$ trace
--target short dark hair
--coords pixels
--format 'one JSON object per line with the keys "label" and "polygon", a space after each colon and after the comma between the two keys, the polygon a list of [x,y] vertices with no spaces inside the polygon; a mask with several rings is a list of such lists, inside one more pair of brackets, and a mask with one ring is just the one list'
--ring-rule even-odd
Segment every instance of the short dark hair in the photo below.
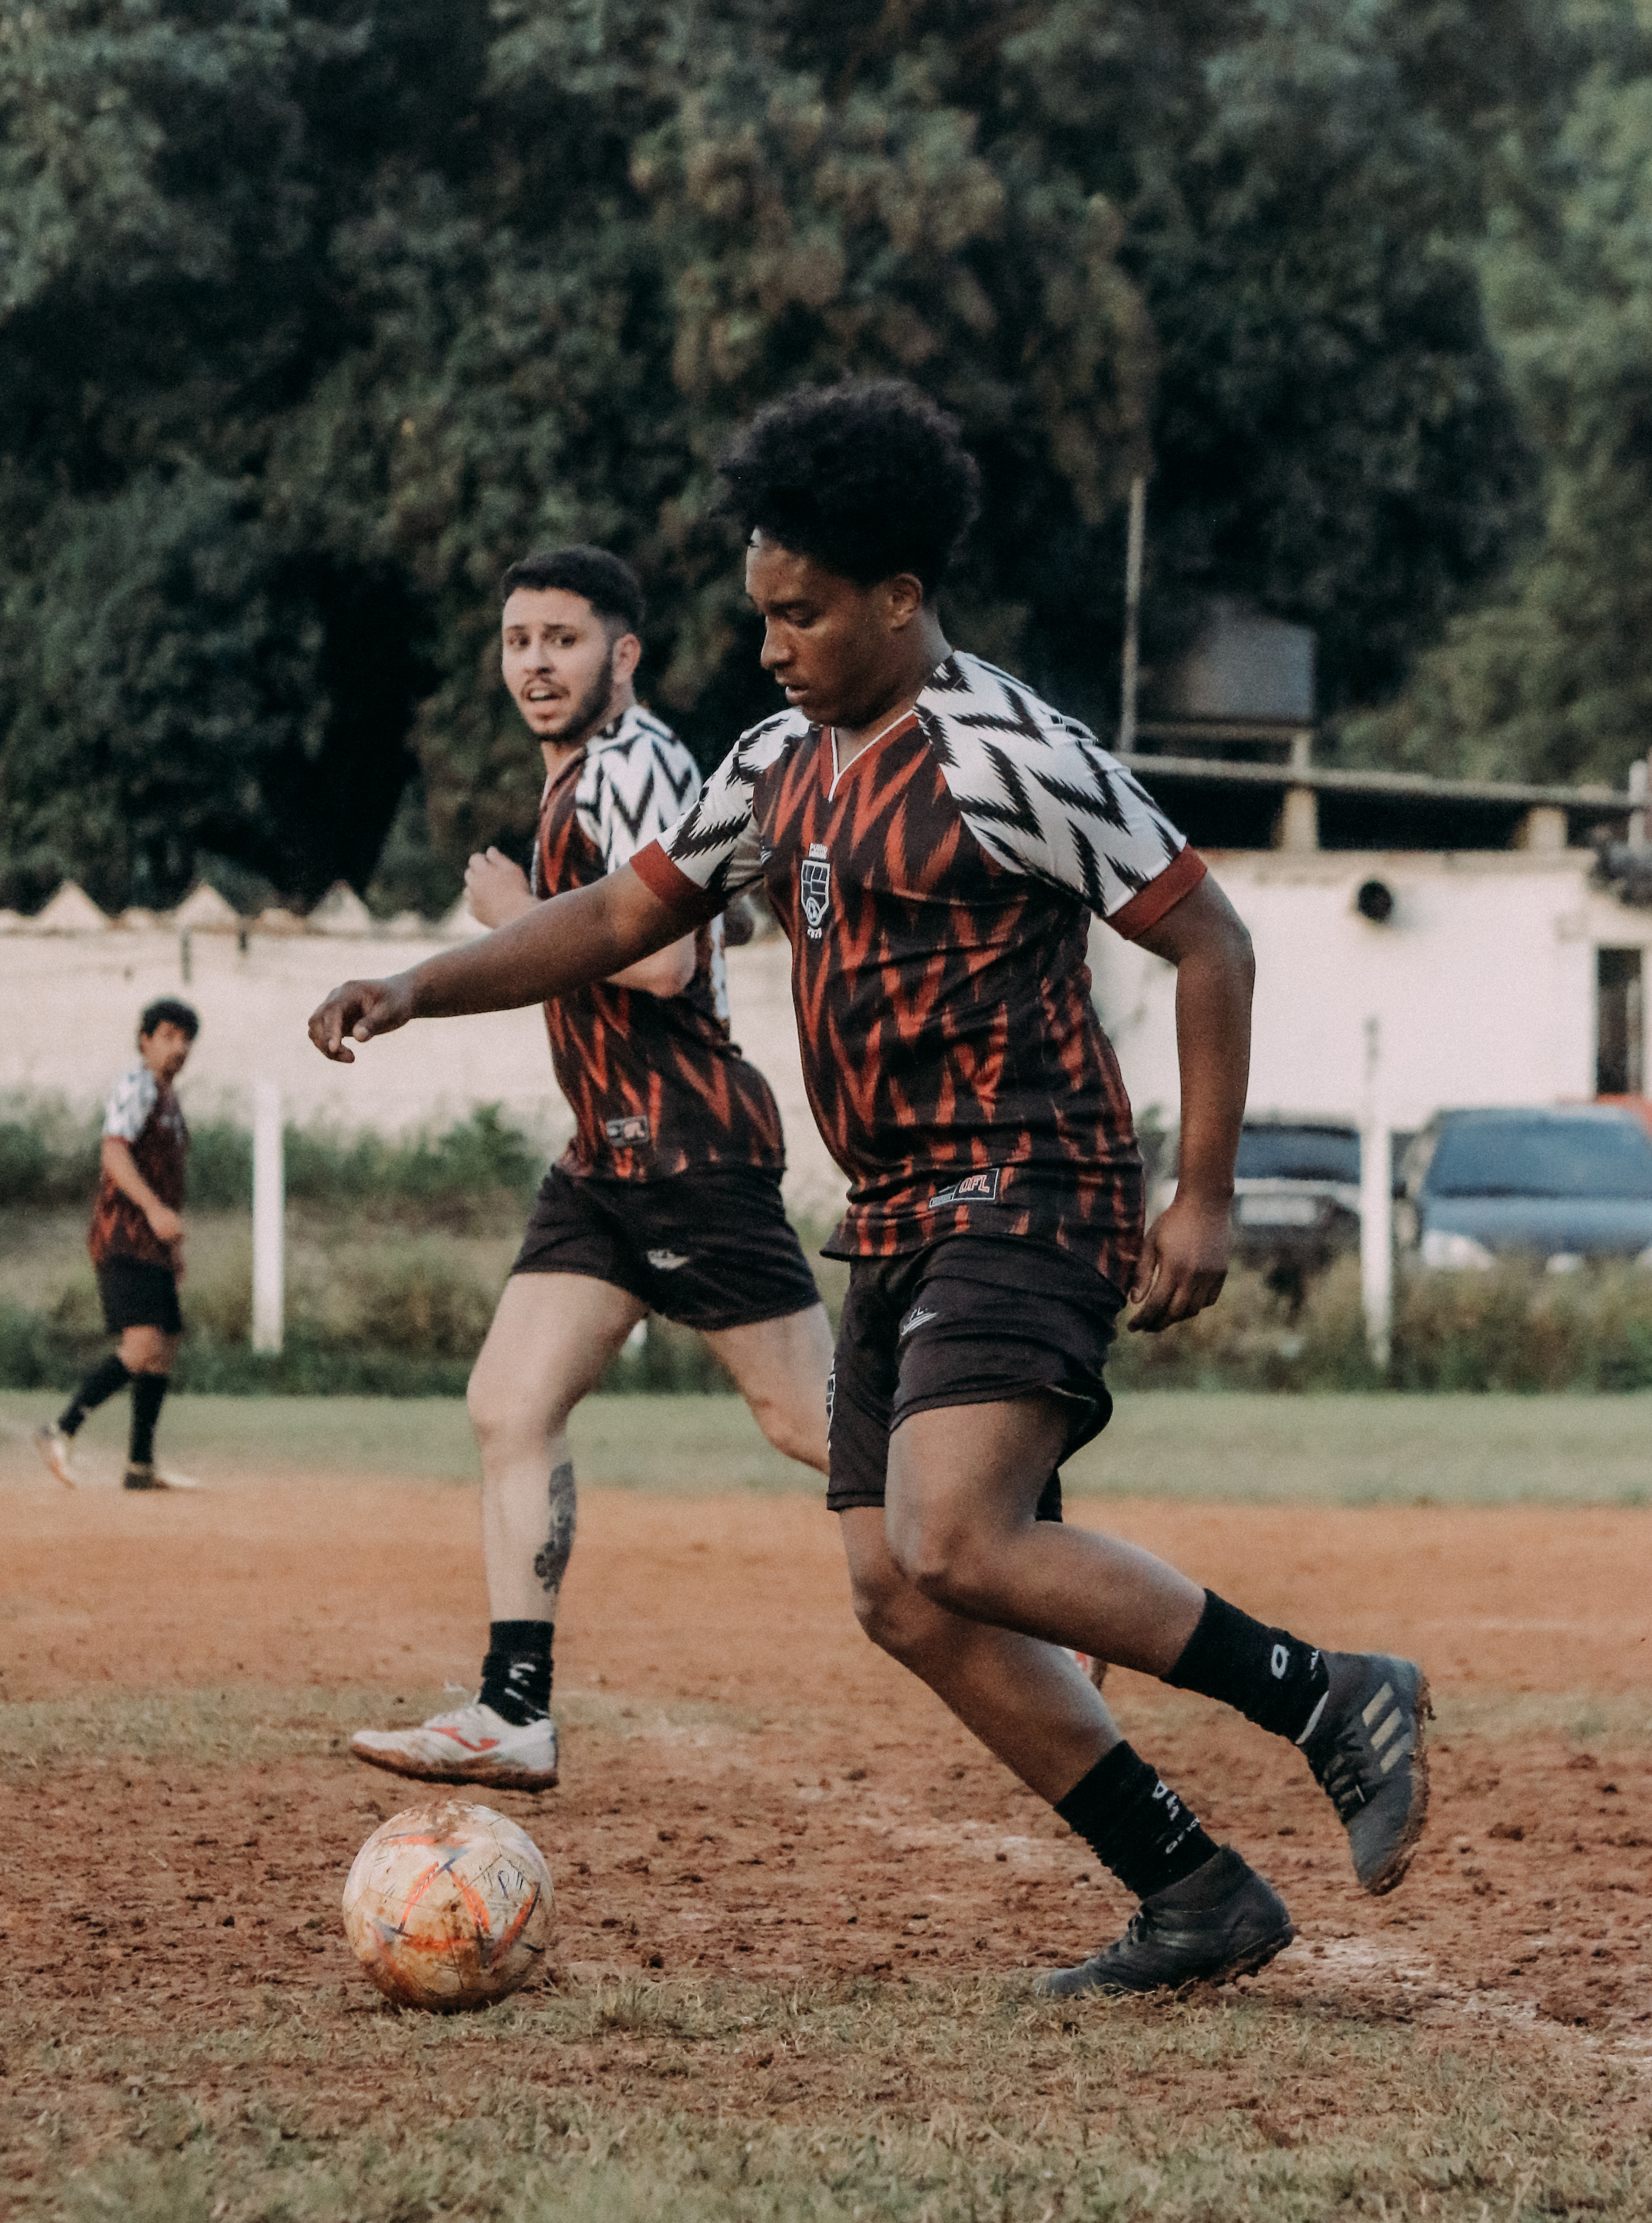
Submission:
{"label": "short dark hair", "polygon": [[577,545],[558,551],[538,551],[517,561],[506,570],[501,583],[501,606],[518,588],[533,590],[561,589],[584,597],[598,616],[617,626],[620,631],[640,634],[646,610],[641,583],[628,565],[608,551],[586,545]]}
{"label": "short dark hair", "polygon": [[199,1030],[199,1017],[192,1008],[176,998],[161,998],[146,1006],[140,1017],[138,1031],[140,1038],[152,1036],[160,1025],[168,1023],[177,1027],[192,1042]]}
{"label": "short dark hair", "polygon": [[716,459],[727,490],[722,506],[739,520],[747,538],[756,529],[860,585],[910,571],[931,593],[940,583],[957,545],[979,511],[980,471],[962,444],[959,423],[907,381],[845,381],[831,387],[803,386],[760,411]]}

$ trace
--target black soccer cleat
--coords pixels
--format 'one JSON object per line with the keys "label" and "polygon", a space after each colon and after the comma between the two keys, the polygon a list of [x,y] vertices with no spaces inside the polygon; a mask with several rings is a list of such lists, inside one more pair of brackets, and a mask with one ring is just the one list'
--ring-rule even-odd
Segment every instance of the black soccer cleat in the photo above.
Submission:
{"label": "black soccer cleat", "polygon": [[1078,1966],[1041,1974],[1034,1987],[1042,1997],[1070,1997],[1088,1993],[1132,1993],[1177,1989],[1201,1981],[1218,1982],[1261,1968],[1292,1942],[1295,1933],[1287,1909],[1274,1890],[1231,1848],[1223,1848],[1182,1881],[1145,1899],[1120,1937]]}
{"label": "black soccer cleat", "polygon": [[1426,1821],[1429,1795],[1424,1725],[1433,1711],[1428,1681],[1420,1665],[1390,1656],[1326,1653],[1329,1688],[1301,1745],[1315,1778],[1330,1797],[1347,1831],[1356,1876],[1365,1892],[1381,1896],[1401,1883]]}

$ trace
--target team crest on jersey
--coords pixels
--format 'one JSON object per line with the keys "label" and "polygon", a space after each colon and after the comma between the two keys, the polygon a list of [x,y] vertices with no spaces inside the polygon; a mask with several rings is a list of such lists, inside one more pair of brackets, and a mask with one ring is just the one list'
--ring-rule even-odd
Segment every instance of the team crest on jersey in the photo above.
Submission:
{"label": "team crest on jersey", "polygon": [[808,935],[811,939],[821,939],[829,900],[831,869],[823,844],[810,843],[809,854],[800,865],[800,893]]}
{"label": "team crest on jersey", "polygon": [[933,1209],[953,1204],[991,1203],[998,1200],[1000,1174],[998,1168],[974,1170],[962,1177],[949,1187],[935,1192],[928,1200],[928,1208]]}
{"label": "team crest on jersey", "polygon": [[604,1130],[608,1141],[617,1145],[646,1144],[652,1139],[650,1120],[646,1115],[633,1114],[607,1119],[604,1123]]}

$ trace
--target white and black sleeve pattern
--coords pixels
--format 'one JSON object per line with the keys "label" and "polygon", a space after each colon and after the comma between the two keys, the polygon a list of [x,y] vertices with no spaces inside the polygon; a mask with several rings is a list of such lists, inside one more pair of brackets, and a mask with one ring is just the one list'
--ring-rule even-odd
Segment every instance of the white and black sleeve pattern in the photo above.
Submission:
{"label": "white and black sleeve pattern", "polygon": [[918,699],[919,717],[958,809],[976,841],[1006,868],[1069,891],[1104,919],[1118,912],[1171,865],[1185,847],[1184,838],[1126,770],[1081,723],[1061,715],[1022,683],[973,656],[959,654],[941,667]]}
{"label": "white and black sleeve pattern", "polygon": [[104,1137],[135,1144],[141,1136],[158,1099],[159,1090],[155,1078],[145,1065],[139,1064],[122,1077],[114,1086],[108,1099],[102,1131]]}
{"label": "white and black sleeve pattern", "polygon": [[743,734],[729,754],[707,779],[696,803],[661,840],[662,850],[676,868],[708,894],[724,901],[760,879],[764,858],[752,807],[756,778],[783,755],[787,746],[808,728],[795,713],[784,713]]}
{"label": "white and black sleeve pattern", "polygon": [[612,872],[629,862],[635,853],[674,825],[699,790],[699,770],[688,749],[663,722],[635,705],[625,713],[613,735],[591,746],[581,774],[575,803],[583,827],[604,860],[604,870]]}

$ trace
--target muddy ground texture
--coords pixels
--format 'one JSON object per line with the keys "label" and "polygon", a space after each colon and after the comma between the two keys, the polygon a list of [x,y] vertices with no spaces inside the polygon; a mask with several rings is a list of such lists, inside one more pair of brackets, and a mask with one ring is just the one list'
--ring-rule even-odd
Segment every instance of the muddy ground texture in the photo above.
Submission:
{"label": "muddy ground texture", "polygon": [[[118,2136],[131,2080],[118,2070],[123,2035],[240,2025],[301,1994],[336,2018],[388,2012],[357,1972],[341,1934],[338,1894],[362,1837],[420,1792],[349,1757],[350,1727],[421,1718],[449,1685],[473,1686],[486,1622],[473,1495],[466,1489],[242,1477],[192,1499],[17,1488],[5,1493],[0,1631],[9,1749],[0,1754],[5,1874],[0,1902],[0,2006],[74,2032],[60,2070],[13,2041],[0,2080],[0,2214],[36,2168],[34,2126],[55,2114],[69,2161]],[[673,1500],[587,1492],[557,1646],[564,1783],[542,1797],[482,1793],[536,1836],[557,1880],[556,1984],[608,1978],[922,1981],[1068,1962],[1119,1930],[1129,1903],[1078,1841],[860,1634],[851,1618],[833,1523],[808,1497]],[[1256,1999],[1512,2047],[1560,2038],[1652,2075],[1652,1698],[1646,1513],[1421,1508],[1319,1511],[1123,1503],[1105,1520],[1259,1613],[1332,1645],[1407,1651],[1428,1663],[1438,1702],[1432,1822],[1408,1883],[1383,1901],[1357,1892],[1336,1819],[1296,1754],[1218,1707],[1119,1674],[1108,1693],[1137,1748],[1287,1896],[1299,1942],[1247,1988]],[[806,2112],[819,2099],[798,2066],[737,2056],[725,2092],[710,2062],[672,2105]],[[563,2074],[615,2094],[649,2086],[650,2048],[620,2030],[569,2052]],[[357,2122],[388,2099],[384,2071],[359,2064],[310,2083],[316,2118]],[[900,2070],[870,2068],[868,2102],[898,2093]],[[199,2070],[191,2097],[206,2107],[230,2066]],[[1316,2106],[1311,2062],[1301,2079],[1303,2118]]]}

